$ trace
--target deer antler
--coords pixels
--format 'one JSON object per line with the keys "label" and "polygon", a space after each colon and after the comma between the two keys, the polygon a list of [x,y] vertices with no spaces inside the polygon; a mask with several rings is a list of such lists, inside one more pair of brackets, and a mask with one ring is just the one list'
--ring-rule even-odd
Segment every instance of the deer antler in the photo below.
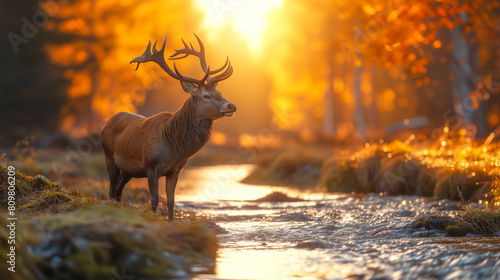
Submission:
{"label": "deer antler", "polygon": [[[175,53],[169,57],[169,60],[176,60],[180,59],[193,55],[198,57],[200,61],[200,64],[207,77],[207,84],[216,86],[219,81],[229,78],[233,72],[232,67],[227,56],[225,64],[221,67],[215,70],[210,71],[207,66],[205,54],[205,49],[203,43],[195,33],[193,33],[199,43],[200,49],[199,51],[195,50],[192,44],[187,45],[183,39],[181,39],[184,46],[184,49],[175,49]],[[209,76],[220,72],[225,69],[226,69],[223,73],[215,77]],[[176,70],[177,75],[178,74]]]}
{"label": "deer antler", "polygon": [[164,58],[164,53],[166,42],[167,36],[165,36],[163,44],[160,50],[157,50],[156,47],[157,42],[156,40],[153,46],[153,50],[151,53],[151,41],[149,41],[149,42],[146,49],[142,55],[133,59],[130,63],[137,62],[137,66],[135,70],[139,68],[140,63],[148,62],[151,61],[156,63],[166,72],[171,76],[176,79],[179,79],[179,76],[170,69],[166,62]]}
{"label": "deer antler", "polygon": [[160,50],[157,50],[156,47],[157,41],[153,44],[153,48],[151,52],[151,42],[149,42],[147,47],[144,53],[140,56],[133,59],[130,63],[136,62],[137,64],[136,71],[139,67],[140,63],[149,62],[154,62],[160,66],[164,71],[172,77],[178,80],[184,81],[188,81],[199,85],[203,85],[207,79],[209,75],[210,71],[205,71],[206,73],[204,77],[200,80],[194,78],[186,77],[180,74],[176,67],[174,62],[174,68],[175,72],[170,69],[166,62],[164,58],[164,53],[166,42],[167,36],[165,36],[163,44]]}

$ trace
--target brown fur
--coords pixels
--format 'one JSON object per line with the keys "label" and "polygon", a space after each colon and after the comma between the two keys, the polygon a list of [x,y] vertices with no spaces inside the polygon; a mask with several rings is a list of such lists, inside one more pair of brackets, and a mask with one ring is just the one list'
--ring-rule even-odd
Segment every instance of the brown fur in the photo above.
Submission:
{"label": "brown fur", "polygon": [[[227,107],[235,111],[236,107],[222,98],[219,92],[207,92],[201,89],[188,99],[180,109],[173,114],[167,112],[163,112],[147,118],[136,114],[122,112],[112,116],[103,128],[100,135],[101,142],[103,147],[110,181],[110,189],[109,194],[110,198],[120,201],[123,188],[128,181],[133,177],[137,178],[148,177],[148,185],[150,189],[152,210],[156,211],[158,200],[158,178],[165,175],[167,183],[167,202],[169,221],[173,220],[173,213],[174,193],[179,173],[189,158],[205,145],[209,139],[213,121],[222,117]],[[213,98],[204,99],[203,94],[210,94]]]}

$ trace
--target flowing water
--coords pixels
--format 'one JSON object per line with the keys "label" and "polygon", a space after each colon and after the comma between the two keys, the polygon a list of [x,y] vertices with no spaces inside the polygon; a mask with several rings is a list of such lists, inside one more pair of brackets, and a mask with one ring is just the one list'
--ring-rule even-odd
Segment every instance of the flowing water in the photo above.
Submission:
{"label": "flowing water", "polygon": [[[448,201],[436,201],[416,196],[383,196],[372,194],[364,196],[341,194],[330,194],[298,191],[286,188],[242,185],[238,183],[253,167],[248,165],[193,168],[186,169],[179,180],[176,207],[195,211],[210,217],[227,232],[219,234],[220,246],[215,275],[197,275],[196,279],[403,279],[500,279],[500,236],[451,238],[434,231],[414,230],[411,224],[417,217],[439,213],[449,213],[451,209],[456,209],[456,203]],[[273,191],[286,192],[290,197],[298,196],[305,200],[296,202],[260,202],[252,201]]]}

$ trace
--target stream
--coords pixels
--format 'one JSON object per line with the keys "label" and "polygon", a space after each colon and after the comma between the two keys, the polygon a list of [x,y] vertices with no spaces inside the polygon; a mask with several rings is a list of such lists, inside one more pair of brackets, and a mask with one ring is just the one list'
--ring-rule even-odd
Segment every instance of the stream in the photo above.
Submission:
{"label": "stream", "polygon": [[[400,196],[333,194],[303,191],[290,188],[238,184],[254,167],[250,165],[220,166],[186,168],[182,173],[177,187],[176,208],[191,210],[208,216],[228,233],[219,234],[220,244],[215,274],[197,274],[194,279],[500,279],[500,236],[452,238],[438,232],[423,229],[413,230],[412,223],[417,217],[440,213],[449,213],[457,207],[456,202],[443,200],[437,201],[417,196]],[[284,192],[291,197],[298,197],[304,200],[295,202],[259,202],[253,201],[274,191]]]}

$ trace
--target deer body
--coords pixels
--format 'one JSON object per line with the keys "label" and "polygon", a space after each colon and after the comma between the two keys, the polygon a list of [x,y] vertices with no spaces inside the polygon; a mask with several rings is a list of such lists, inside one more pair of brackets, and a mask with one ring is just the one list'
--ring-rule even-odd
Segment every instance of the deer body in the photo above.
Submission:
{"label": "deer body", "polygon": [[227,66],[227,61],[223,68],[211,72],[204,62],[204,50],[201,41],[197,38],[202,49],[198,52],[185,44],[185,49],[177,50],[173,57],[179,54],[190,54],[199,56],[205,75],[204,80],[198,80],[181,76],[175,67],[175,74],[166,65],[163,58],[164,44],[161,50],[157,51],[155,46],[152,54],[150,54],[150,44],[142,56],[135,59],[131,62],[142,62],[153,61],[157,63],[169,74],[173,77],[180,80],[183,89],[191,95],[180,109],[174,113],[163,112],[148,118],[135,114],[122,112],[111,117],[101,131],[100,137],[104,152],[110,183],[109,198],[120,201],[124,186],[133,178],[148,178],[148,184],[151,197],[151,210],[156,212],[159,199],[158,194],[158,178],[165,176],[166,181],[167,204],[169,221],[173,221],[173,212],[175,189],[179,174],[189,158],[205,145],[209,138],[213,122],[225,116],[232,116],[237,107],[226,100],[215,88],[217,82],[228,77],[233,73],[230,65],[222,74],[212,79],[209,75],[220,71]]}

